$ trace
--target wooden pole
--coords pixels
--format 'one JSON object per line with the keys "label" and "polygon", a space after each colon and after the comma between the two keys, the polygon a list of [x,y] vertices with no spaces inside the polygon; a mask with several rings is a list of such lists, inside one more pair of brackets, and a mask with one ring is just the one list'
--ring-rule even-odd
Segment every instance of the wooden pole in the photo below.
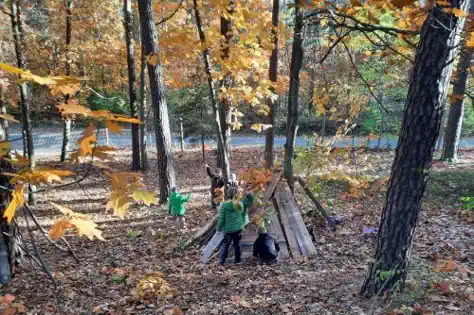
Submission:
{"label": "wooden pole", "polygon": [[299,183],[306,193],[316,206],[317,210],[321,213],[328,223],[329,225],[332,229],[334,232],[336,229],[336,225],[334,221],[327,213],[323,207],[314,195],[311,190],[306,183],[303,178],[297,176],[293,179]]}

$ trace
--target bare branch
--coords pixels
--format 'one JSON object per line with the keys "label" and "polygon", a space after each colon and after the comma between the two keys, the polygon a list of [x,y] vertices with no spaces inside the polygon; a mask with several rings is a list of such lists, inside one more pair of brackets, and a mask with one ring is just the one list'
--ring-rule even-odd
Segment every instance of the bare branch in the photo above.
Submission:
{"label": "bare branch", "polygon": [[162,24],[166,22],[172,18],[173,18],[176,13],[178,12],[182,5],[184,1],[185,0],[181,0],[178,6],[172,14],[156,23],[156,25],[158,25]]}

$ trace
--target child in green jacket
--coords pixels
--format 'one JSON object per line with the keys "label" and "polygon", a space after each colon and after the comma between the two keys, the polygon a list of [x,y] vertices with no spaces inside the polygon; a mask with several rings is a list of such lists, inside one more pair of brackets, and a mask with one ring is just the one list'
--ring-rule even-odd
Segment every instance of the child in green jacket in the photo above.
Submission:
{"label": "child in green jacket", "polygon": [[169,213],[174,217],[176,221],[176,225],[178,230],[183,230],[185,227],[185,214],[186,210],[184,204],[185,202],[189,202],[191,194],[190,196],[189,192],[186,197],[182,196],[178,191],[177,187],[172,187],[168,205],[169,209]]}
{"label": "child in green jacket", "polygon": [[238,192],[236,187],[230,187],[227,192],[227,197],[232,200],[229,200],[223,203],[219,211],[218,221],[216,229],[219,232],[224,232],[225,234],[224,240],[220,252],[220,264],[224,266],[224,264],[229,252],[229,248],[232,242],[235,253],[235,263],[237,264],[241,262],[241,249],[240,242],[243,228],[249,223],[248,214],[248,208],[250,208],[253,203],[255,198],[250,189],[247,192],[246,196],[242,201],[236,202],[233,200],[237,195]]}

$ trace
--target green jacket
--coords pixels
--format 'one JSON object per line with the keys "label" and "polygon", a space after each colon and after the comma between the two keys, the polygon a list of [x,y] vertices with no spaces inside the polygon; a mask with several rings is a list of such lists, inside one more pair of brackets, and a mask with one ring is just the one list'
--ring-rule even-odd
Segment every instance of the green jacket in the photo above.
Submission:
{"label": "green jacket", "polygon": [[230,233],[238,231],[243,229],[249,222],[248,209],[254,202],[255,198],[252,194],[248,194],[244,200],[240,201],[238,205],[234,207],[234,201],[228,201],[223,203],[219,211],[218,221],[216,229],[217,231],[221,231],[226,233]]}
{"label": "green jacket", "polygon": [[190,199],[190,194],[188,193],[186,197],[182,196],[181,194],[177,192],[173,192],[170,197],[169,200],[168,207],[169,205],[169,213],[175,216],[182,216],[185,214],[185,210],[184,203],[189,201]]}

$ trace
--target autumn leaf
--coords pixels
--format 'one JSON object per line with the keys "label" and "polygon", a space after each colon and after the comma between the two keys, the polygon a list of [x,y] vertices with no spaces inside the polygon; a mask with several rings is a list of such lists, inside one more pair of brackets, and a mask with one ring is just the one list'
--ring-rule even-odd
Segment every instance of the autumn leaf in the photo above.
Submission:
{"label": "autumn leaf", "polygon": [[259,133],[260,133],[272,127],[272,125],[271,124],[267,124],[255,123],[257,124],[252,124],[251,129]]}
{"label": "autumn leaf", "polygon": [[69,219],[62,219],[60,220],[55,222],[53,226],[51,228],[49,232],[49,237],[53,240],[59,240],[64,234],[66,229],[74,227]]}
{"label": "autumn leaf", "polygon": [[112,132],[119,134],[123,134],[122,128],[119,124],[114,121],[110,120],[106,120],[106,128],[110,130]]}
{"label": "autumn leaf", "polygon": [[91,112],[90,109],[84,106],[79,104],[69,103],[61,103],[56,106],[57,108],[63,116],[76,115],[80,114],[86,116]]}
{"label": "autumn leaf", "polygon": [[30,162],[30,160],[26,158],[22,155],[15,151],[13,154],[13,156],[15,159],[4,158],[14,165],[16,165],[21,167],[25,167],[29,166]]}
{"label": "autumn leaf", "polygon": [[395,7],[400,8],[404,8],[402,7],[407,6],[414,3],[414,1],[412,0],[391,0],[391,2]]}
{"label": "autumn leaf", "polygon": [[8,223],[11,224],[11,222],[15,215],[17,208],[23,206],[24,204],[24,186],[21,184],[16,184],[15,189],[12,194],[12,199],[4,213],[3,217],[7,219]]}
{"label": "autumn leaf", "polygon": [[455,95],[450,95],[449,98],[450,103],[452,103],[456,101],[456,100],[463,101],[465,97],[464,96],[463,94],[457,94]]}
{"label": "autumn leaf", "polygon": [[0,142],[0,156],[3,157],[9,154],[9,153],[11,149],[11,142]]}
{"label": "autumn leaf", "polygon": [[32,170],[28,169],[19,173],[23,180],[33,184],[49,183],[58,182],[62,181],[62,177],[66,177],[74,175],[74,173],[68,170],[62,170],[44,167],[39,167]]}
{"label": "autumn leaf", "polygon": [[155,66],[156,66],[158,62],[158,60],[159,56],[153,53],[151,54],[147,57],[147,62],[152,65]]}
{"label": "autumn leaf", "polygon": [[15,67],[9,65],[4,63],[0,63],[0,69],[6,72],[16,74],[23,74],[25,71],[19,68]]}
{"label": "autumn leaf", "polygon": [[75,227],[76,233],[80,236],[85,236],[92,240],[96,238],[103,241],[104,239],[102,236],[102,231],[97,229],[97,224],[90,220],[88,216],[83,214],[77,213],[70,209],[64,206],[59,205],[55,203],[50,203],[66,217],[55,223],[49,232],[50,237],[56,240],[62,237],[62,236],[67,228]]}
{"label": "autumn leaf", "polygon": [[148,274],[137,283],[136,290],[136,295],[137,299],[142,300],[149,300],[156,299],[156,297],[161,296],[168,297],[173,296],[174,290],[170,286],[168,282],[164,279],[164,275],[159,272],[154,272]]}
{"label": "autumn leaf", "polygon": [[140,201],[144,203],[145,205],[149,207],[153,204],[158,204],[158,200],[155,192],[151,191],[140,190],[136,190],[135,192],[134,190],[132,197],[135,201],[140,202]]}
{"label": "autumn leaf", "polygon": [[19,121],[15,119],[12,115],[6,114],[0,114],[0,118],[3,119],[7,120],[11,122],[19,123]]}
{"label": "autumn leaf", "polygon": [[129,196],[127,192],[128,191],[120,190],[112,190],[111,194],[110,192],[109,200],[106,206],[106,210],[112,209],[113,210],[113,214],[121,218],[124,218],[126,213],[130,206],[131,205]]}
{"label": "autumn leaf", "polygon": [[92,154],[92,144],[97,142],[97,138],[95,132],[95,126],[92,124],[90,124],[83,133],[83,135],[79,138],[77,142],[79,146],[79,151],[81,156],[86,156],[84,155]]}

